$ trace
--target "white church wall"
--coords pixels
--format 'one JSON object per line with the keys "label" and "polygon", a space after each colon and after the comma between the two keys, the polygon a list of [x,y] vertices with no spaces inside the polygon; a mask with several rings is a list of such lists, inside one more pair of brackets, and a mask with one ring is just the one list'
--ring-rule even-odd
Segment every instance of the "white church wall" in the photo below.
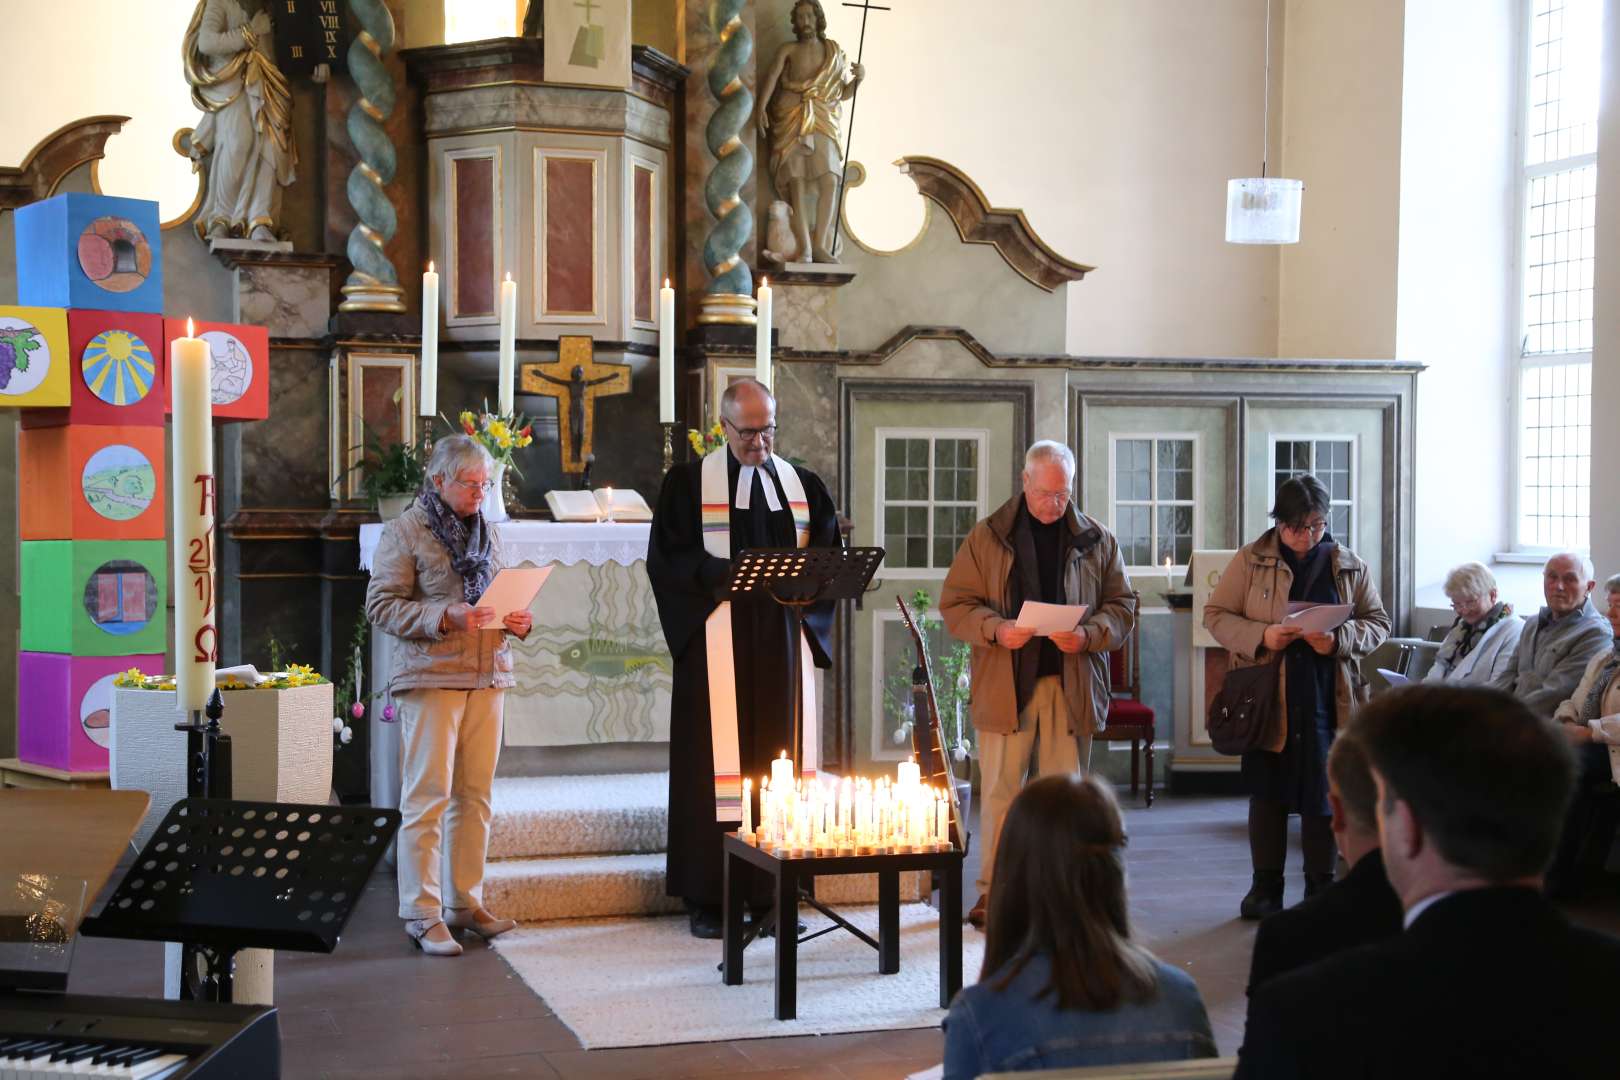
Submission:
{"label": "white church wall", "polygon": [[1592,414],[1591,536],[1593,556],[1600,578],[1620,571],[1620,468],[1620,428],[1613,420],[1620,415],[1620,305],[1612,302],[1618,294],[1613,282],[1620,279],[1620,0],[1606,0],[1604,13],[1603,78],[1599,119],[1596,243],[1596,297],[1591,410]]}
{"label": "white church wall", "polygon": [[[1406,8],[1400,163],[1400,224],[1395,356],[1429,365],[1418,384],[1415,578],[1421,604],[1445,605],[1438,588],[1450,567],[1469,560],[1485,562],[1507,546],[1514,465],[1511,405],[1518,306],[1515,124],[1520,36],[1517,0],[1433,0]],[[1513,590],[1539,607],[1539,571],[1528,589]]]}

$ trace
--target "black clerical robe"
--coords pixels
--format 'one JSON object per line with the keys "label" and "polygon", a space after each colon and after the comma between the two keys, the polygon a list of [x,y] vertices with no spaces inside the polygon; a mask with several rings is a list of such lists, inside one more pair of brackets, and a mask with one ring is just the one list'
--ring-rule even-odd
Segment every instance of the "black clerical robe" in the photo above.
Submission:
{"label": "black clerical robe", "polygon": [[[665,892],[696,905],[719,905],[724,897],[720,835],[732,827],[716,820],[705,623],[717,606],[731,563],[710,555],[703,546],[701,510],[701,459],[674,467],[664,478],[653,519],[646,565],[674,668],[670,728],[669,833]],[[758,595],[731,602],[741,776],[757,778],[769,772],[769,761],[790,744],[793,687],[788,683],[792,627],[789,612],[767,596]],[[727,454],[732,556],[754,548],[796,547],[796,530],[785,492],[771,465],[756,468],[748,511],[735,508],[739,464],[727,448],[715,452]],[[809,546],[836,547],[840,542],[835,507],[822,481],[806,468],[795,466],[809,506]],[[833,603],[809,607],[805,620],[806,634],[816,667],[829,668]],[[770,511],[761,483],[773,483],[781,510]]]}

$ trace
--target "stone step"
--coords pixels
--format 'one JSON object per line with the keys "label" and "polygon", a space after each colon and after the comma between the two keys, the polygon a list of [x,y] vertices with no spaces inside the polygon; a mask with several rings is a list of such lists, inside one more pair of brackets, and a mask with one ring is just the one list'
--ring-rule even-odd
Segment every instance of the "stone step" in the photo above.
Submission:
{"label": "stone step", "polygon": [[496,777],[492,791],[493,814],[488,858],[492,859],[605,854],[658,853],[666,849],[668,772],[535,777]]}
{"label": "stone step", "polygon": [[502,859],[487,862],[484,883],[484,904],[491,910],[522,921],[672,913],[681,910],[681,900],[664,896],[665,856],[659,852],[634,854]]}

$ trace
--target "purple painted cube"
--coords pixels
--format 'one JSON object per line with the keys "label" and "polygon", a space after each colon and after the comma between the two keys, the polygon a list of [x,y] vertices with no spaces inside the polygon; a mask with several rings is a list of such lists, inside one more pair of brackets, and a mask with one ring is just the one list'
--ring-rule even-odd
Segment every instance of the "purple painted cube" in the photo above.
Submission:
{"label": "purple painted cube", "polygon": [[65,654],[22,651],[18,657],[18,756],[22,761],[72,772],[105,772],[109,769],[108,749],[111,739],[112,678],[133,666],[151,674],[164,670],[163,655],[139,655],[112,657],[78,657]]}

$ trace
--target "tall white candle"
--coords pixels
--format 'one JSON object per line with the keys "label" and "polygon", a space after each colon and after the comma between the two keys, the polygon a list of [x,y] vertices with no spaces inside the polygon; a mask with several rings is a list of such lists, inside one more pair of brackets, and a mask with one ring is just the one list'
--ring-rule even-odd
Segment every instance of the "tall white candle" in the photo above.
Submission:
{"label": "tall white candle", "polygon": [[752,824],[752,783],[751,778],[744,778],[743,783],[741,814],[741,820],[739,834],[745,838],[751,835],[753,831]]}
{"label": "tall white candle", "polygon": [[668,424],[675,421],[674,305],[674,293],[667,278],[660,292],[659,337],[660,422]]}
{"label": "tall white candle", "polygon": [[779,757],[771,762],[772,787],[791,796],[794,790],[794,762],[788,758],[784,749]]}
{"label": "tall white candle", "polygon": [[904,762],[898,763],[897,772],[898,785],[902,787],[919,784],[921,779],[920,766],[913,757]]}
{"label": "tall white candle", "polygon": [[211,391],[211,353],[207,342],[194,336],[194,326],[188,318],[187,335],[171,342],[169,367],[173,420],[173,472],[171,485],[174,521],[175,652],[178,706],[185,711],[202,710],[214,687],[217,641],[214,599],[215,576],[214,536],[215,500]]}
{"label": "tall white candle", "polygon": [[762,283],[758,291],[756,331],[756,379],[769,389],[773,389],[772,380],[771,347],[772,291],[768,284],[768,279],[762,279]]}
{"label": "tall white candle", "polygon": [[436,398],[439,308],[439,276],[434,269],[432,261],[423,275],[421,354],[419,404],[419,416],[432,417],[437,413]]}
{"label": "tall white candle", "polygon": [[514,416],[515,372],[515,339],[517,304],[517,287],[508,271],[501,286],[498,385],[498,411],[502,417]]}

